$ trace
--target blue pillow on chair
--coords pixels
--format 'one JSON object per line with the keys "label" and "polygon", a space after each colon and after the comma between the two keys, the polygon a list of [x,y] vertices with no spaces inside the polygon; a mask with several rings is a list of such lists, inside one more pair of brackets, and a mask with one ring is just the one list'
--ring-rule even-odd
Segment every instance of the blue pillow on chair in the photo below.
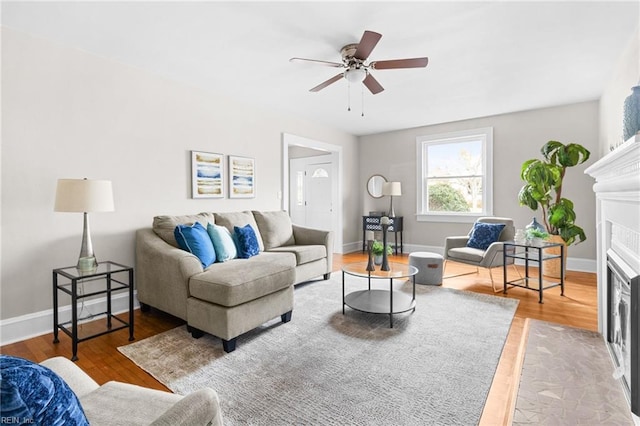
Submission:
{"label": "blue pillow on chair", "polygon": [[0,387],[0,399],[1,403],[0,412],[0,418],[15,420],[15,423],[27,424],[61,426],[70,425],[89,425],[84,412],[76,396],[64,380],[51,370],[45,367],[25,359],[0,354],[0,370],[1,374]]}
{"label": "blue pillow on chair", "polygon": [[247,259],[258,254],[259,252],[259,246],[255,232],[251,226],[248,224],[241,228],[234,225],[234,234],[236,238],[238,252],[237,254],[238,258]]}
{"label": "blue pillow on chair", "polygon": [[505,225],[501,223],[492,223],[476,222],[473,228],[469,239],[467,243],[467,247],[485,250],[493,243],[499,240],[499,237]]}
{"label": "blue pillow on chair", "polygon": [[175,227],[174,234],[175,238],[180,248],[193,254],[199,258],[204,269],[216,261],[216,255],[213,244],[206,229],[199,222],[195,222],[192,226],[186,225],[179,225]]}

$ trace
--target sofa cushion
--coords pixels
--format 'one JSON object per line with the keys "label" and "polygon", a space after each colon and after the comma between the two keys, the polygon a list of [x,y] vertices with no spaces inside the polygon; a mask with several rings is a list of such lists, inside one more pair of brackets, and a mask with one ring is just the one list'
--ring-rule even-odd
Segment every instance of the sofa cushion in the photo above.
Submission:
{"label": "sofa cushion", "polygon": [[270,252],[279,253],[287,252],[295,254],[296,258],[296,264],[300,265],[322,259],[327,257],[327,251],[325,246],[321,245],[292,245],[290,246],[285,246],[271,249]]}
{"label": "sofa cushion", "polygon": [[77,397],[61,377],[48,368],[25,359],[0,354],[1,387],[0,396],[2,419],[21,419],[25,424],[48,425],[90,425]]}
{"label": "sofa cushion", "polygon": [[189,281],[189,290],[190,296],[212,303],[224,306],[235,306],[250,301],[293,285],[295,278],[295,256],[291,253],[262,253],[249,259],[234,259],[227,262],[215,264],[203,272],[192,276]]}
{"label": "sofa cushion", "polygon": [[174,231],[177,225],[182,224],[191,225],[197,221],[205,227],[206,227],[208,223],[215,223],[214,213],[198,213],[200,214],[193,215],[173,216],[163,215],[154,217],[152,227],[155,233],[166,242],[174,247],[179,248],[178,244],[174,236]]}
{"label": "sofa cushion", "polygon": [[135,385],[111,381],[81,399],[88,418],[92,424],[101,425],[115,424],[140,425],[149,425],[167,411],[167,409],[181,400],[183,396],[166,392],[160,392],[156,390],[145,388]]}
{"label": "sofa cushion", "polygon": [[242,227],[234,226],[234,234],[237,245],[237,257],[243,259],[247,259],[260,253],[260,251],[255,232],[251,225],[248,224]]}
{"label": "sofa cushion", "polygon": [[261,234],[265,250],[269,250],[276,247],[292,245],[295,243],[291,218],[286,211],[269,211],[267,212],[253,211],[253,214]]}
{"label": "sofa cushion", "polygon": [[209,223],[207,226],[207,232],[213,244],[216,254],[216,262],[223,262],[237,257],[237,251],[235,243],[228,229],[225,227]]}
{"label": "sofa cushion", "polygon": [[260,251],[264,251],[264,246],[260,231],[253,215],[251,211],[245,211],[242,212],[214,213],[215,219],[215,223],[218,225],[224,226],[233,234],[235,226],[242,227],[248,224],[251,225],[255,232],[257,239]]}
{"label": "sofa cushion", "polygon": [[175,238],[180,248],[193,254],[199,259],[204,269],[216,261],[216,255],[213,244],[205,227],[198,222],[197,222],[192,225],[180,225],[176,226],[174,233]]}

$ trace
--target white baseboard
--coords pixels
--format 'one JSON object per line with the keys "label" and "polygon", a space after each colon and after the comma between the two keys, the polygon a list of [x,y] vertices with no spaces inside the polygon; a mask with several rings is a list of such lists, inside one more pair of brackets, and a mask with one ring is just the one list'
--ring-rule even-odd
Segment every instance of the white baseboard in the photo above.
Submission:
{"label": "white baseboard", "polygon": [[[53,308],[43,311],[29,314],[0,321],[0,345],[5,345],[53,332]],[[84,303],[84,312],[80,314],[80,306],[78,309],[78,315],[82,317],[91,313],[106,312],[106,297],[101,298],[86,300]],[[118,314],[128,311],[128,304],[129,302],[128,293],[120,293],[112,296],[112,314]],[[71,320],[71,305],[67,305],[59,308],[59,323],[63,323]],[[139,304],[134,291],[134,309],[139,308]]]}

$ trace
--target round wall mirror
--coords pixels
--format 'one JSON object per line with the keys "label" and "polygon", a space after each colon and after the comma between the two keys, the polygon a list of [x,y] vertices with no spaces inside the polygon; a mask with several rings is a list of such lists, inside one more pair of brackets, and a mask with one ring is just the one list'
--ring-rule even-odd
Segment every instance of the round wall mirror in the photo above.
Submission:
{"label": "round wall mirror", "polygon": [[387,182],[386,178],[381,175],[374,175],[369,178],[367,185],[367,190],[370,196],[374,198],[382,198],[382,189],[383,183]]}

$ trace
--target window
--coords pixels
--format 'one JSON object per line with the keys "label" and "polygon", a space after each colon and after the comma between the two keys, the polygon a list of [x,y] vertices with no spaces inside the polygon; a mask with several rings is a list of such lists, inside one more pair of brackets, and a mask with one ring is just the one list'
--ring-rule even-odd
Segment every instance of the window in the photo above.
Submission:
{"label": "window", "polygon": [[492,216],[492,128],[479,129],[436,135],[421,136],[417,138],[417,221],[474,222],[479,216]]}

